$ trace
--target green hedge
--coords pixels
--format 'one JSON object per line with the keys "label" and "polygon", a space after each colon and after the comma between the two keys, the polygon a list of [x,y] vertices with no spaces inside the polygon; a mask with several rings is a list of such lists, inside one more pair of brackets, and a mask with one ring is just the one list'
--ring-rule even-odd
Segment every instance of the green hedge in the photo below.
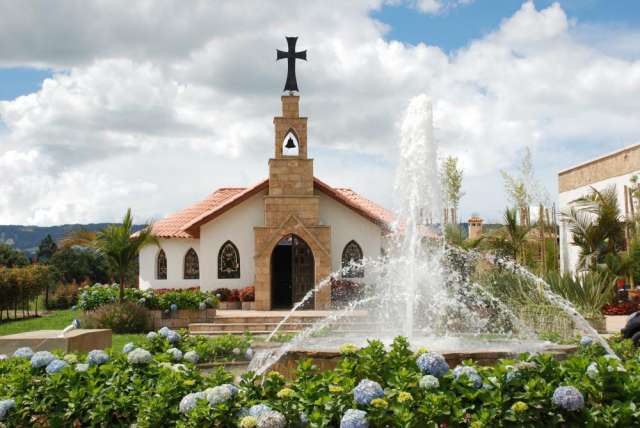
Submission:
{"label": "green hedge", "polygon": [[43,292],[48,287],[54,282],[54,276],[49,268],[44,265],[31,265],[24,267],[16,267],[10,268],[0,267],[0,321],[3,317],[3,312],[7,313],[4,317],[8,318],[11,312],[16,317],[18,310],[28,313],[30,308],[31,302],[35,301]]}

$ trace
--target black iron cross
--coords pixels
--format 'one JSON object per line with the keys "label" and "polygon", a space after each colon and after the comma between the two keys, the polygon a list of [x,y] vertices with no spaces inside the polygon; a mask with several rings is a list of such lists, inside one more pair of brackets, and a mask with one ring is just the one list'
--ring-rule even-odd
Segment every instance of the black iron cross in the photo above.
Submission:
{"label": "black iron cross", "polygon": [[288,66],[287,79],[285,84],[284,91],[299,91],[295,71],[295,60],[298,59],[307,60],[306,51],[296,52],[295,47],[297,41],[297,37],[286,37],[288,45],[288,51],[286,52],[277,49],[277,60],[286,58],[288,61]]}

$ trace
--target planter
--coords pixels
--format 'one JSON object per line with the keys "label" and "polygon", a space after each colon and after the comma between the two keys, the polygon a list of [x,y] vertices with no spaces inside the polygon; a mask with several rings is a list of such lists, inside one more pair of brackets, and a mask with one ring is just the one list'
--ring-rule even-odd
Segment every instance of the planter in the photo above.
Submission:
{"label": "planter", "polygon": [[167,313],[160,310],[149,310],[154,329],[158,329],[162,327],[167,327],[172,329],[181,328],[188,328],[190,323],[200,323],[213,322],[215,318],[216,312],[216,308],[209,308],[205,310],[193,309],[179,310]]}
{"label": "planter", "polygon": [[242,302],[242,310],[255,310],[255,301],[250,301],[252,302]]}
{"label": "planter", "polygon": [[585,318],[594,329],[599,333],[606,333],[606,321],[604,317],[597,317],[595,318]]}
{"label": "planter", "polygon": [[218,305],[218,309],[223,310],[240,310],[242,307],[242,302],[238,301],[233,301],[235,302],[220,302]]}

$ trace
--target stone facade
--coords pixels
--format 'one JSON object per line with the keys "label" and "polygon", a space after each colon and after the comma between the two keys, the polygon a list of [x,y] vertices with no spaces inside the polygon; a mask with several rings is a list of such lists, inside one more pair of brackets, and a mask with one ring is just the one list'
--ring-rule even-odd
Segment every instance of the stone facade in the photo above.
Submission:
{"label": "stone facade", "polygon": [[[268,310],[272,309],[271,290],[271,259],[274,248],[282,238],[292,234],[297,236],[306,242],[313,254],[315,283],[317,284],[331,273],[331,226],[320,225],[319,218],[320,197],[314,193],[313,159],[307,159],[307,117],[299,117],[299,97],[292,95],[282,96],[282,116],[274,118],[275,134],[275,157],[269,160],[269,190],[264,199],[264,226],[254,227],[255,235],[255,279],[256,297],[255,306],[257,310]],[[285,155],[283,149],[285,138],[292,131],[298,142],[298,154],[294,156]],[[330,290],[327,288],[315,294],[315,309],[327,309],[330,304]]]}
{"label": "stone facade", "polygon": [[480,217],[476,216],[472,216],[472,217],[468,219],[468,223],[469,227],[468,236],[469,239],[477,239],[481,237],[483,232],[483,221]]}
{"label": "stone facade", "polygon": [[558,178],[559,192],[562,193],[608,179],[638,171],[640,168],[640,143],[609,154],[585,163],[569,168],[558,173]]}

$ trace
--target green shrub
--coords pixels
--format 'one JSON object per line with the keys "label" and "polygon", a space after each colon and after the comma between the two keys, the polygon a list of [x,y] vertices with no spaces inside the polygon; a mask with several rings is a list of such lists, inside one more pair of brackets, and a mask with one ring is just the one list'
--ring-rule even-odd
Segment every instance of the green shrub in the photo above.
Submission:
{"label": "green shrub", "polygon": [[588,317],[601,317],[601,310],[604,305],[612,302],[614,297],[614,278],[606,272],[590,272],[574,276],[570,273],[563,274],[552,272],[547,275],[547,281],[553,291],[569,301],[584,315]]}
{"label": "green shrub", "polygon": [[[581,348],[577,353],[560,362],[551,355],[522,354],[516,359],[501,360],[493,367],[478,367],[468,360],[463,363],[472,367],[482,381],[480,389],[467,374],[457,378],[451,370],[439,378],[438,385],[429,389],[421,386],[422,373],[416,363],[417,354],[412,351],[406,338],[396,338],[391,347],[372,340],[364,349],[345,348],[336,369],[320,372],[309,359],[300,363],[296,374],[290,382],[274,371],[256,378],[252,373],[245,374],[239,383],[240,393],[213,404],[201,399],[189,413],[179,413],[179,402],[188,394],[233,381],[231,375],[219,369],[204,377],[188,362],[181,368],[168,363],[166,349],[161,348],[146,365],[129,363],[127,354],[113,352],[109,361],[79,373],[73,365],[53,374],[46,374],[44,368],[34,369],[26,358],[0,359],[0,400],[13,399],[16,405],[2,422],[11,427],[52,426],[113,427],[238,427],[240,411],[261,403],[283,414],[289,426],[298,426],[303,414],[312,427],[337,427],[348,408],[364,410],[370,427],[579,427],[637,427],[640,413],[636,403],[640,393],[640,353],[629,345],[629,341],[613,340],[612,345],[620,354],[622,361],[605,357],[597,344]],[[574,411],[562,409],[551,400],[558,386],[574,386],[584,396],[584,407]],[[378,382],[384,390],[384,398],[364,404],[355,401],[353,390],[363,378]]]}
{"label": "green shrub", "polygon": [[149,330],[151,323],[150,314],[146,308],[137,304],[130,302],[103,305],[92,311],[85,312],[83,316],[83,325],[89,328],[107,328],[113,330],[114,333],[122,334],[127,333],[143,333]]}
{"label": "green shrub", "polygon": [[67,309],[77,304],[80,287],[75,283],[71,283],[69,284],[59,284],[49,295],[47,306],[47,309]]}
{"label": "green shrub", "polygon": [[[212,292],[203,292],[198,289],[154,290],[152,289],[141,290],[136,288],[125,288],[125,301],[133,302],[152,310],[169,310],[172,304],[176,304],[179,309],[199,309],[201,303],[205,303],[207,307],[211,308],[216,307],[218,300]],[[119,288],[118,284],[93,284],[95,285],[81,289],[78,304],[79,308],[86,311],[96,309],[103,305],[114,303],[118,301],[119,297]]]}

